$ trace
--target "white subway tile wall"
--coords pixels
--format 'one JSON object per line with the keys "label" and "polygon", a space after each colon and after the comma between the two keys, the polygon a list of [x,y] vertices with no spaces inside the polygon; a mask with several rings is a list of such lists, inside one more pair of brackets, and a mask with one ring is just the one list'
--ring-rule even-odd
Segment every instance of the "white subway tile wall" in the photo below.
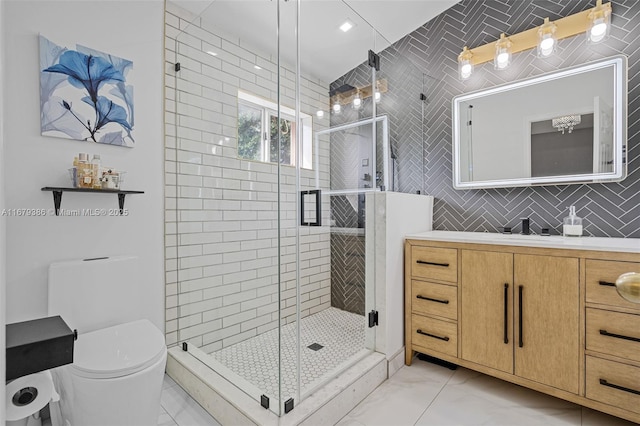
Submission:
{"label": "white subway tile wall", "polygon": [[[271,54],[260,54],[235,38],[215,31],[211,26],[171,3],[167,3],[165,18],[165,150],[166,342],[170,346],[187,341],[209,353],[275,328],[280,314],[285,324],[296,319],[296,240],[295,235],[298,219],[295,168],[282,165],[279,181],[277,165],[237,159],[237,97],[239,88],[272,101],[277,101],[277,65]],[[330,237],[327,228],[310,227],[300,231],[300,300],[302,318],[330,307]],[[301,110],[314,117],[313,131],[322,130],[329,126],[329,117],[317,119],[314,111],[329,109],[329,84],[304,75],[301,79]],[[281,104],[290,108],[295,107],[295,71],[281,65]],[[329,139],[323,138],[319,145],[320,188],[329,188]],[[316,170],[302,170],[301,189],[315,189]],[[280,201],[280,250],[281,292],[278,285],[278,182],[281,186]],[[329,223],[329,197],[323,196],[322,220]],[[174,72],[175,61],[181,64],[180,72]]]}

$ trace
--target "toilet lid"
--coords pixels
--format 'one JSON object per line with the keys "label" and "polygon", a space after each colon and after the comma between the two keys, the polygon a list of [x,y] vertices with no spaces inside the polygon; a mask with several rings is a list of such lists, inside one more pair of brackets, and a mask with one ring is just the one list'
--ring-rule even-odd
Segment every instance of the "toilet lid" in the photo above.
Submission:
{"label": "toilet lid", "polygon": [[75,373],[85,377],[110,378],[128,375],[142,370],[158,361],[166,351],[165,341],[163,335],[150,321],[143,319],[79,335],[74,347],[74,360],[72,367]]}

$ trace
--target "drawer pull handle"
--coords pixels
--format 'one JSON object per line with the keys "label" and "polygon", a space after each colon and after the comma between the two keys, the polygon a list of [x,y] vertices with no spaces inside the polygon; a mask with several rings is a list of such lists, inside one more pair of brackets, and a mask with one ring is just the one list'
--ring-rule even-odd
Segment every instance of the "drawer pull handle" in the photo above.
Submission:
{"label": "drawer pull handle", "polygon": [[636,342],[640,342],[640,338],[633,337],[617,334],[607,332],[606,330],[600,329],[599,332],[602,335],[617,338]]}
{"label": "drawer pull handle", "polygon": [[637,395],[640,395],[640,391],[634,389],[628,388],[618,385],[611,383],[604,379],[599,379],[599,382],[601,385],[613,388],[620,390]]}
{"label": "drawer pull handle", "polygon": [[604,281],[598,281],[599,285],[604,286],[610,286],[615,287],[615,283]]}
{"label": "drawer pull handle", "polygon": [[436,266],[445,267],[449,267],[449,263],[442,263],[425,261],[421,260],[417,260],[416,263],[419,264],[429,265]]}
{"label": "drawer pull handle", "polygon": [[420,329],[418,329],[417,332],[419,334],[434,338],[445,341],[449,341],[450,340],[449,337],[443,336],[445,337],[432,334],[425,332]]}
{"label": "drawer pull handle", "polygon": [[445,300],[432,298],[424,296],[418,295],[415,297],[418,299],[430,301],[445,304],[449,304],[449,300]]}
{"label": "drawer pull handle", "polygon": [[508,333],[508,292],[509,284],[505,282],[504,287],[504,340],[503,340],[505,344],[509,344]]}
{"label": "drawer pull handle", "polygon": [[523,287],[524,286],[520,285],[518,290],[519,294],[518,306],[519,308],[519,319],[518,323],[519,333],[519,343],[518,345],[521,349],[524,345],[523,336]]}

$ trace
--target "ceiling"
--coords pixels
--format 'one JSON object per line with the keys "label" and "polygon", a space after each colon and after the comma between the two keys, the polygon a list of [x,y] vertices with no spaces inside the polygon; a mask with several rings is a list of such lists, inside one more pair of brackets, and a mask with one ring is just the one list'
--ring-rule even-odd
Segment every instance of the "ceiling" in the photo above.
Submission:
{"label": "ceiling", "polygon": [[[367,60],[367,53],[369,49],[379,52],[413,31],[458,2],[460,0],[301,0],[300,13],[300,60],[302,72],[306,75],[311,75],[325,82],[330,83]],[[277,1],[271,0],[168,0],[202,18],[202,26],[211,28],[211,32],[228,34],[240,40],[240,44],[254,51],[275,56],[277,51]],[[281,61],[290,66],[295,65],[295,24],[296,10],[294,1],[280,2],[280,41]],[[348,19],[356,25],[346,33],[338,28]]]}

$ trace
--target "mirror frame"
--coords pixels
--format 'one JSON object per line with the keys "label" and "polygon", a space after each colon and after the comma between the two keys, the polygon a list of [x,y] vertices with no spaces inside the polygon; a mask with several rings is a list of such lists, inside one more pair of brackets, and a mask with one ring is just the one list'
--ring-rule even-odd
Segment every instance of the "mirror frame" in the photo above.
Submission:
{"label": "mirror frame", "polygon": [[[627,57],[622,54],[581,65],[572,67],[501,85],[453,97],[452,104],[453,156],[452,160],[453,180],[453,187],[458,190],[532,186],[617,182],[623,180],[627,174],[626,154],[627,140]],[[461,160],[460,155],[461,115],[460,106],[463,102],[545,82],[606,67],[613,67],[614,75],[614,153],[613,172],[553,176],[489,180],[481,181],[462,181],[460,170]]]}

